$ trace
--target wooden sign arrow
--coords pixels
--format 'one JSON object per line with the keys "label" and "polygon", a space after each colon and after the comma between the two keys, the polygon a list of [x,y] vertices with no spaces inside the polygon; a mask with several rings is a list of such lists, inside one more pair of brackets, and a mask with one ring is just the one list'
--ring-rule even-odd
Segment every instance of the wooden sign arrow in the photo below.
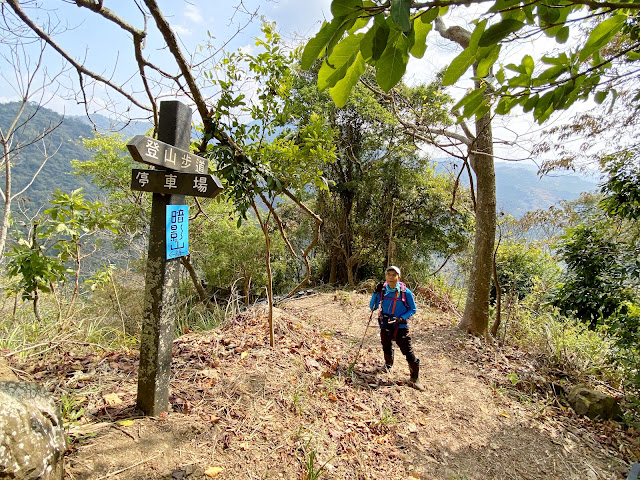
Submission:
{"label": "wooden sign arrow", "polygon": [[175,195],[186,195],[212,198],[218,195],[223,189],[222,185],[217,177],[209,174],[197,174],[177,172],[154,170],[132,169],[131,188],[133,190]]}
{"label": "wooden sign arrow", "polygon": [[208,160],[190,152],[162,142],[153,138],[141,135],[136,135],[127,144],[127,148],[135,161],[173,170],[190,173],[208,174]]}

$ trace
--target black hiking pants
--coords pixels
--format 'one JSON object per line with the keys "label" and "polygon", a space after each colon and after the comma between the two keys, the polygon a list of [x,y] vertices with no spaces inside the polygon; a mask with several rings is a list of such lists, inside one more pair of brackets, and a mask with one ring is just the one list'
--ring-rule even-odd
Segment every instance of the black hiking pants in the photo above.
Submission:
{"label": "black hiking pants", "polygon": [[[417,361],[411,343],[411,339],[408,328],[398,328],[395,336],[395,340],[402,353],[406,358],[409,363],[416,363]],[[393,343],[395,330],[394,326],[389,328],[381,328],[380,333],[383,350],[384,354],[389,355],[393,355]]]}

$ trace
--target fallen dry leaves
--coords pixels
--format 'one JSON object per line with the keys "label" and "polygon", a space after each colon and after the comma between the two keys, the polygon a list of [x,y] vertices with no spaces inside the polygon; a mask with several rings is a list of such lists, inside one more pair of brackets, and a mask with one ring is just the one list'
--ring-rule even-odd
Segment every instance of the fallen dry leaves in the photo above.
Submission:
{"label": "fallen dry leaves", "polygon": [[170,397],[171,411],[156,418],[139,418],[135,411],[137,357],[132,352],[78,355],[67,352],[57,359],[19,366],[55,393],[77,402],[73,408],[83,413],[70,431],[76,438],[66,462],[73,479],[89,479],[120,470],[119,479],[285,478],[304,478],[310,468],[322,471],[320,478],[396,479],[575,478],[621,478],[628,463],[638,458],[638,433],[613,422],[598,423],[576,417],[549,389],[560,384],[552,372],[545,372],[535,356],[514,348],[488,346],[461,335],[453,327],[456,318],[423,308],[410,327],[426,390],[423,394],[407,387],[408,369],[399,351],[391,374],[377,372],[382,363],[377,328],[369,328],[354,370],[349,369],[368,322],[367,296],[352,294],[347,301],[330,293],[287,303],[275,311],[276,348],[269,348],[265,310],[255,309],[233,318],[223,329],[201,334],[186,334],[174,341]]}

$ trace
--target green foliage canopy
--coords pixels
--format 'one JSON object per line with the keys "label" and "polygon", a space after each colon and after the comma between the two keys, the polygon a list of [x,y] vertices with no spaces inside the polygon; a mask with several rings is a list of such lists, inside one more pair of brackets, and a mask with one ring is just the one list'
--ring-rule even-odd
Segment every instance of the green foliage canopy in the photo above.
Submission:
{"label": "green foliage canopy", "polygon": [[[608,97],[615,101],[616,89],[603,85],[609,72],[619,79],[632,70],[640,57],[640,45],[637,22],[637,6],[623,2],[612,4],[607,2],[589,1],[539,3],[520,0],[495,0],[484,13],[468,22],[475,24],[467,47],[449,63],[444,76],[444,85],[452,85],[465,74],[472,65],[477,65],[474,76],[484,81],[483,87],[468,94],[457,105],[466,117],[474,115],[479,119],[488,111],[492,102],[496,101],[496,112],[503,115],[519,104],[525,112],[532,111],[535,119],[542,124],[554,111],[566,109],[578,100],[592,96],[600,104]],[[319,32],[306,44],[302,58],[302,68],[309,68],[317,58],[323,59],[317,86],[328,89],[337,105],[342,105],[367,63],[375,68],[377,82],[386,92],[395,86],[403,76],[410,55],[419,58],[425,54],[427,36],[449,7],[438,3],[421,3],[397,0],[332,0],[333,19],[323,24]],[[589,22],[585,39],[576,50],[568,48],[542,58],[543,67],[538,69],[531,55],[524,55],[521,62],[498,67],[495,74],[490,73],[498,60],[503,43],[515,38],[533,36],[541,32],[561,45],[569,39],[571,32],[585,27],[585,21]]]}
{"label": "green foliage canopy", "polygon": [[[223,61],[206,74],[206,81],[220,89],[220,93],[211,109],[213,122],[231,132],[236,149],[220,144],[207,144],[207,152],[216,168],[217,173],[230,190],[232,199],[241,214],[240,223],[251,206],[251,200],[262,194],[268,198],[273,198],[285,191],[300,192],[310,185],[326,189],[326,181],[323,177],[322,165],[333,161],[334,155],[329,128],[321,116],[312,116],[309,122],[293,133],[287,126],[295,122],[295,112],[290,90],[297,76],[293,68],[298,52],[286,52],[273,24],[264,23],[262,29],[264,37],[255,40],[260,52],[254,55],[240,51],[226,56]],[[247,83],[255,90],[249,99],[246,95]],[[243,157],[238,156],[238,149],[243,152]]]}

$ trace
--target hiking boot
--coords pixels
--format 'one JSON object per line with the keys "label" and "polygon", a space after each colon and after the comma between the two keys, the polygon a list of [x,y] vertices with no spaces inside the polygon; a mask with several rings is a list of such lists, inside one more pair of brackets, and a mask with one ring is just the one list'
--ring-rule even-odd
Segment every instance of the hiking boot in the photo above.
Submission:
{"label": "hiking boot", "polygon": [[419,391],[423,391],[426,389],[422,385],[419,380],[419,360],[416,360],[416,362],[408,362],[410,371],[409,385]]}
{"label": "hiking boot", "polygon": [[394,357],[393,353],[389,355],[385,353],[384,355],[385,365],[382,367],[380,367],[380,372],[382,373],[386,373],[390,371],[393,365],[394,361]]}

